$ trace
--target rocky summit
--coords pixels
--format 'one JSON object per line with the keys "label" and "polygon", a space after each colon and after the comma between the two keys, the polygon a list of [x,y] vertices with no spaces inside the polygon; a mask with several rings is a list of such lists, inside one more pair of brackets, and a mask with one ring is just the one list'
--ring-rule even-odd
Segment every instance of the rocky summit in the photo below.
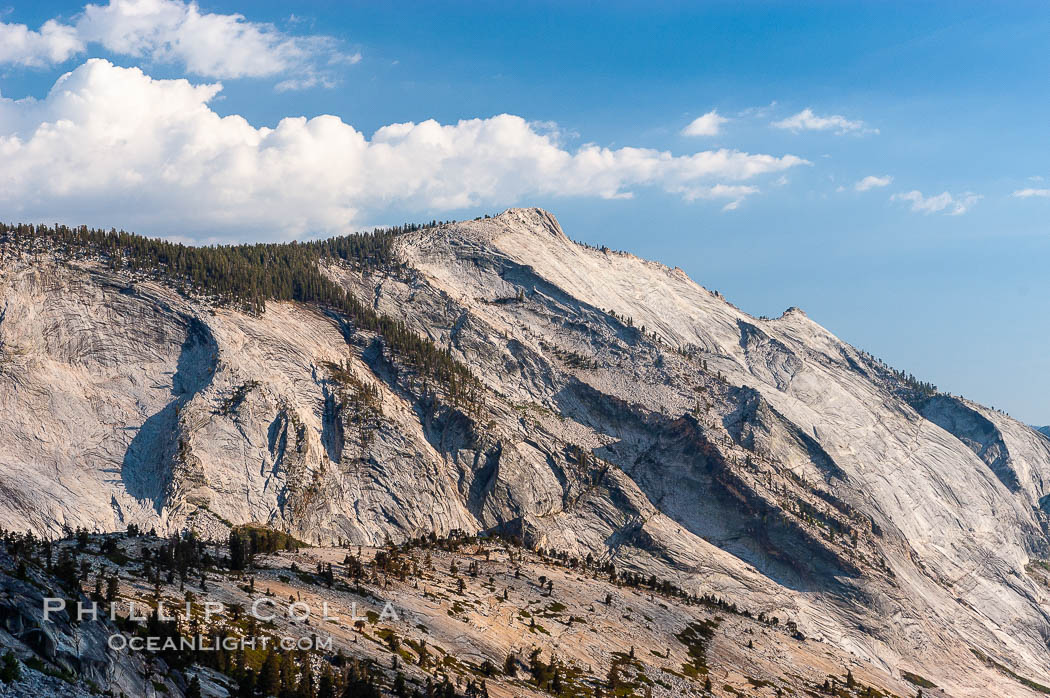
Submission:
{"label": "rocky summit", "polygon": [[[620,663],[655,664],[690,644],[673,638],[704,619],[677,611],[674,599],[718,599],[759,619],[778,618],[781,631],[759,622],[762,677],[744,682],[747,652],[720,653],[725,675],[677,670],[636,690],[654,695],[821,695],[820,671],[866,678],[861,686],[839,676],[837,695],[1032,696],[1050,693],[1050,437],[999,412],[946,393],[840,340],[795,307],[772,319],[752,317],[675,269],[625,253],[572,242],[548,211],[514,208],[492,218],[418,226],[313,244],[190,249],[85,229],[5,228],[0,252],[0,527],[51,539],[81,528],[96,534],[134,529],[223,542],[246,523],[286,534],[318,550],[305,564],[344,563],[334,548],[384,550],[422,540],[515,541],[498,559],[509,580],[515,565],[558,564],[556,598],[582,619],[601,597],[634,610],[609,615],[619,639],[604,652],[597,643],[561,652],[602,678],[616,657],[655,634],[667,644]],[[662,605],[625,599],[618,581],[660,579],[644,592],[675,590]],[[493,678],[502,695],[542,695],[549,687]],[[511,642],[494,641],[475,650],[498,668]],[[400,587],[426,628],[424,588]],[[444,623],[469,611],[444,608],[462,588],[434,600]],[[103,657],[94,657],[92,681],[104,684]],[[748,631],[739,615],[724,612],[737,633]],[[486,626],[524,618],[491,614]],[[495,631],[466,623],[464,636]],[[241,279],[229,289],[213,279]],[[168,681],[173,695],[187,682]]]}

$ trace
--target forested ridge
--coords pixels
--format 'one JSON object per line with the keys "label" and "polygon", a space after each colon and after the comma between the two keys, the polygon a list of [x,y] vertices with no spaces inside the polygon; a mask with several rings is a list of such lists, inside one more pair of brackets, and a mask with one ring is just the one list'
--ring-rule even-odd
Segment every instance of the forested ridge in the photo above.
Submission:
{"label": "forested ridge", "polygon": [[425,376],[445,386],[455,398],[474,381],[468,369],[444,349],[406,327],[401,321],[379,314],[323,274],[319,266],[323,260],[339,261],[363,269],[396,270],[400,265],[393,252],[393,241],[399,235],[444,224],[436,221],[424,224],[408,224],[316,241],[206,246],[190,246],[122,231],[58,225],[0,224],[0,242],[13,251],[46,251],[69,259],[97,256],[110,270],[138,272],[174,285],[185,293],[213,298],[222,303],[239,306],[251,312],[263,312],[266,300],[309,302],[338,312],[349,318],[357,328],[380,334],[395,356]]}

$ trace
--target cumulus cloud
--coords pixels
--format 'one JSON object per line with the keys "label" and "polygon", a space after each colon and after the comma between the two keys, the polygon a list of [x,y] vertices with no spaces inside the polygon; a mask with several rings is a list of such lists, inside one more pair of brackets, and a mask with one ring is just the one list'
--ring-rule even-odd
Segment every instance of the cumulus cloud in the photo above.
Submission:
{"label": "cumulus cloud", "polygon": [[682,130],[682,135],[691,136],[714,136],[720,133],[721,125],[728,121],[728,119],[719,115],[716,110],[713,110],[695,119]]}
{"label": "cumulus cloud", "polygon": [[859,192],[867,191],[874,188],[879,188],[887,186],[893,181],[893,177],[888,175],[880,176],[868,175],[854,184],[854,189]]}
{"label": "cumulus cloud", "polygon": [[318,233],[341,233],[409,211],[427,213],[481,206],[504,207],[530,196],[630,197],[636,187],[658,188],[689,200],[710,199],[727,201],[731,209],[757,190],[755,178],[809,163],[801,158],[718,149],[678,156],[651,148],[610,148],[588,143],[570,152],[555,133],[509,114],[444,124],[431,120],[382,126],[369,138],[335,116],[283,119],[273,128],[255,126],[239,115],[219,116],[208,105],[221,91],[221,84],[193,84],[186,80],[154,80],[138,69],[117,67],[102,59],[93,59],[60,78],[42,101],[0,99],[0,206],[5,218],[124,226],[141,232],[182,236],[188,240],[284,239]]}
{"label": "cumulus cloud", "polygon": [[61,24],[52,19],[43,24],[39,31],[30,30],[25,24],[9,24],[0,22],[0,64],[11,64],[29,67],[41,67],[65,61],[84,50],[84,44],[73,27]]}
{"label": "cumulus cloud", "polygon": [[180,64],[193,75],[222,79],[292,75],[280,85],[287,89],[333,84],[329,69],[333,64],[358,62],[361,54],[343,52],[335,39],[322,36],[291,36],[266,23],[250,22],[241,14],[204,13],[195,3],[178,0],[112,0],[106,5],[87,4],[69,25],[51,19],[36,32],[21,24],[0,24],[0,64],[43,66],[59,64],[87,50],[89,45],[97,45],[112,53],[162,63]]}
{"label": "cumulus cloud", "polygon": [[773,127],[797,132],[805,130],[814,130],[818,131],[833,130],[839,135],[851,132],[868,133],[878,133],[878,129],[871,129],[861,120],[850,120],[841,115],[821,116],[816,115],[809,107],[790,117],[771,123]]}
{"label": "cumulus cloud", "polygon": [[960,195],[952,195],[946,191],[938,195],[924,196],[918,189],[907,192],[894,194],[891,198],[892,201],[903,201],[910,202],[912,211],[927,214],[945,211],[950,215],[962,215],[975,205],[982,197],[971,192],[966,192]]}
{"label": "cumulus cloud", "polygon": [[1050,189],[1026,188],[1012,192],[1012,196],[1018,198],[1024,198],[1039,197],[1050,198]]}

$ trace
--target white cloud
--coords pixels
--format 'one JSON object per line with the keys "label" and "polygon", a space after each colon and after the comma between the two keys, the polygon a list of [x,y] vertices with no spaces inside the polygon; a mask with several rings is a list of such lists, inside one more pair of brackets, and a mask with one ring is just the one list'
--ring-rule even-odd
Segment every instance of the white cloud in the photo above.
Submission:
{"label": "white cloud", "polygon": [[719,115],[715,109],[693,120],[681,132],[682,135],[691,136],[711,136],[718,135],[722,124],[730,120]]}
{"label": "white cloud", "polygon": [[112,0],[106,5],[87,4],[69,25],[50,19],[36,33],[24,25],[0,23],[0,64],[43,66],[59,64],[86,51],[89,45],[97,45],[112,53],[160,63],[180,64],[192,75],[222,79],[292,75],[281,84],[284,89],[331,85],[330,69],[334,64],[359,62],[360,54],[343,52],[335,39],[323,36],[294,36],[283,33],[271,24],[252,22],[239,14],[203,13],[195,3],[178,0]]}
{"label": "white cloud", "polygon": [[859,192],[867,191],[874,188],[879,188],[887,186],[893,181],[893,177],[888,175],[880,176],[868,175],[854,184],[854,189]]}
{"label": "white cloud", "polygon": [[751,185],[732,185],[719,183],[714,185],[686,186],[672,186],[667,188],[674,193],[680,193],[686,201],[721,199],[731,199],[722,207],[722,211],[732,211],[738,209],[746,197],[759,191],[758,187]]}
{"label": "white cloud", "polygon": [[762,118],[766,118],[772,114],[776,108],[778,103],[774,100],[767,105],[763,106],[745,108],[737,115],[742,118],[749,117]]}
{"label": "white cloud", "polygon": [[796,114],[771,124],[775,128],[790,130],[796,132],[804,130],[815,130],[819,131],[834,130],[838,135],[850,132],[871,133],[878,134],[878,129],[869,129],[863,121],[847,119],[842,115],[820,116],[816,115],[809,107]]}
{"label": "white cloud", "polygon": [[945,211],[950,215],[960,215],[965,213],[977,203],[982,197],[971,192],[966,192],[960,195],[954,196],[945,191],[938,195],[924,196],[919,190],[913,190],[909,192],[895,194],[891,196],[891,201],[905,201],[910,202],[912,211],[927,214]]}
{"label": "white cloud", "polygon": [[23,24],[10,24],[0,22],[0,64],[11,64],[32,67],[40,67],[65,61],[84,50],[84,45],[73,27],[61,24],[53,20],[49,20],[37,31],[33,31]]}
{"label": "white cloud", "polygon": [[652,186],[691,199],[726,199],[732,208],[757,191],[756,178],[808,163],[804,159],[719,149],[679,156],[653,149],[627,147],[612,149],[588,143],[570,152],[555,133],[545,132],[519,117],[507,114],[443,125],[431,120],[387,125],[370,138],[334,116],[282,119],[274,128],[256,127],[239,115],[220,116],[207,105],[221,91],[221,85],[195,85],[185,80],[154,80],[137,69],[117,67],[102,59],[93,59],[60,78],[43,101],[0,99],[0,209],[8,220],[53,221],[123,227],[153,234],[181,235],[190,240],[283,239],[317,233],[339,233],[411,212],[427,213],[481,206],[504,207],[533,196],[630,197],[636,188]]}
{"label": "white cloud", "polygon": [[1021,198],[1042,197],[1050,198],[1050,189],[1025,188],[1025,189],[1016,190],[1012,194],[1013,197]]}

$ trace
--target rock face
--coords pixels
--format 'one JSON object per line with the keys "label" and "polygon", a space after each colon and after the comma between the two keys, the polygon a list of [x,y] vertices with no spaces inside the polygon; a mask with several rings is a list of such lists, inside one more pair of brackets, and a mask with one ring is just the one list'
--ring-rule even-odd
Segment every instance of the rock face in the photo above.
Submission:
{"label": "rock face", "polygon": [[[112,688],[115,694],[146,695],[148,690],[144,677],[142,660],[125,649],[115,650],[108,645],[108,638],[119,631],[102,609],[91,613],[92,603],[84,594],[71,594],[65,608],[57,609],[56,589],[62,590],[53,577],[31,567],[23,567],[21,575],[15,573],[16,563],[6,550],[0,550],[0,589],[4,590],[0,603],[0,648],[23,661],[42,661],[65,676],[65,680],[30,668],[31,664],[22,668],[23,680],[12,686],[0,685],[0,696],[29,696],[58,695],[79,698],[94,695],[85,684]],[[86,610],[78,621],[77,602]],[[49,601],[45,612],[45,597]]]}
{"label": "rock face", "polygon": [[513,208],[498,217],[406,233],[395,241],[404,269],[366,270],[326,264],[325,273],[375,309],[452,352],[484,386],[470,402],[449,400],[411,376],[379,337],[314,307],[273,302],[258,316],[184,297],[159,283],[108,273],[89,263],[6,256],[0,272],[0,526],[56,533],[63,525],[115,531],[133,523],[163,532],[192,527],[219,538],[232,523],[262,522],[312,541],[376,544],[429,532],[501,530],[536,544],[675,579],[684,588],[736,598],[749,607],[796,621],[805,637],[830,643],[892,673],[905,670],[927,676],[953,695],[1029,694],[991,662],[1038,683],[1050,684],[1050,592],[1028,568],[1050,554],[1050,438],[991,409],[921,388],[837,338],[793,307],[774,320],[753,318],[676,270],[623,253],[573,244],[549,212]]}

